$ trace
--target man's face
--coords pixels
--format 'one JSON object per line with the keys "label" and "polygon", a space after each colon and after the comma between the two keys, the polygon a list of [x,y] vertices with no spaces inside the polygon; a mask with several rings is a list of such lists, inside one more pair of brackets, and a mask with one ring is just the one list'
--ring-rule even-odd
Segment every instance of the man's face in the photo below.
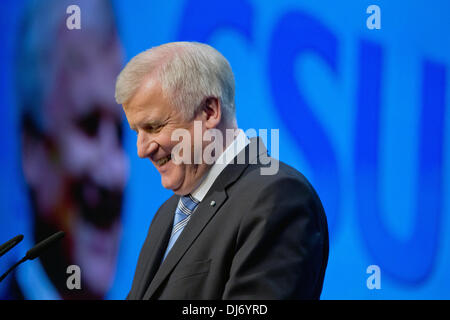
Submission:
{"label": "man's face", "polygon": [[[88,220],[99,226],[107,225],[120,215],[120,207],[112,208],[111,202],[116,202],[121,196],[124,187],[126,176],[126,160],[124,151],[121,144],[121,112],[114,100],[114,79],[118,72],[121,63],[119,46],[114,38],[109,41],[98,39],[85,33],[67,33],[61,40],[56,57],[57,61],[56,87],[53,91],[48,106],[51,119],[58,119],[51,124],[52,139],[57,141],[60,155],[60,162],[62,169],[72,185],[71,189],[77,198],[77,203],[83,207],[81,211]],[[101,216],[103,212],[111,217]]]}
{"label": "man's face", "polygon": [[116,38],[100,38],[89,32],[68,32],[61,37],[55,50],[55,69],[54,80],[45,107],[45,114],[48,127],[47,137],[52,146],[46,154],[45,166],[38,166],[44,179],[35,188],[38,200],[38,217],[48,223],[56,223],[57,228],[68,231],[72,245],[70,253],[74,262],[80,266],[89,289],[97,295],[102,296],[109,287],[114,273],[119,237],[119,232],[122,197],[127,175],[127,160],[121,142],[122,113],[114,98],[114,83],[121,66],[120,48]]}
{"label": "man's face", "polygon": [[191,154],[194,155],[194,138],[200,138],[196,145],[202,144],[201,138],[204,131],[203,125],[201,134],[194,136],[194,121],[202,121],[201,114],[197,115],[192,121],[186,121],[180,113],[172,105],[164,95],[160,84],[155,79],[148,79],[139,89],[130,101],[124,105],[124,110],[130,126],[137,134],[137,151],[139,157],[149,159],[161,175],[161,182],[164,188],[172,190],[175,194],[182,195],[190,193],[198,184],[201,178],[208,169],[208,165],[203,163],[199,164],[193,164],[193,160],[188,163],[175,164],[171,156],[173,148],[181,141],[171,139],[173,131],[177,129],[184,129],[188,131],[190,136]]}

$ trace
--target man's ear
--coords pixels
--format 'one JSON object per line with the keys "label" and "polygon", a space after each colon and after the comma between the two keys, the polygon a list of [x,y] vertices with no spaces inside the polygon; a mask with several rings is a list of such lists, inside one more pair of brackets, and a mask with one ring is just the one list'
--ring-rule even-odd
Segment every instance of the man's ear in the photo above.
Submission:
{"label": "man's ear", "polygon": [[221,121],[222,113],[222,107],[219,99],[215,97],[211,97],[206,99],[205,103],[202,110],[203,116],[205,122],[204,123],[207,129],[217,128],[219,125]]}
{"label": "man's ear", "polygon": [[21,141],[22,165],[24,177],[28,185],[29,185],[33,188],[39,187],[45,180],[49,178],[48,176],[50,169],[50,164],[49,153],[43,140],[26,132],[22,132],[21,137]]}

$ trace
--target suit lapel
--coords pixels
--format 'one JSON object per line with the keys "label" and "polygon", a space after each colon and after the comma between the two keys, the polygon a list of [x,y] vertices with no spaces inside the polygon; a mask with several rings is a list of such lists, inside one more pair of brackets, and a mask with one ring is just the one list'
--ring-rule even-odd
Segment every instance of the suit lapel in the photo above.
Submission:
{"label": "suit lapel", "polygon": [[[238,179],[247,167],[249,163],[253,163],[257,156],[267,152],[263,144],[258,143],[259,139],[251,139],[251,143],[240,153],[246,153],[246,163],[242,164],[229,164],[218,177],[211,187],[204,199],[199,205],[181,234],[175,243],[153,278],[150,283],[143,297],[144,300],[150,299],[163,282],[169,275],[188,249],[227,199],[226,188]],[[153,271],[152,266],[161,260],[154,259],[156,255],[153,251],[153,258],[148,272]],[[254,146],[257,153],[252,155],[249,153],[250,145]],[[176,204],[172,213],[172,218],[175,211]],[[215,205],[210,205],[213,200]],[[165,250],[165,245],[160,251]],[[168,240],[163,242],[166,245]],[[157,243],[162,243],[160,239]],[[160,253],[160,259],[163,253]]]}
{"label": "suit lapel", "polygon": [[159,267],[165,249],[169,240],[173,223],[173,218],[179,197],[173,195],[167,204],[166,208],[163,209],[158,216],[152,228],[152,233],[148,240],[148,244],[146,265],[142,275],[142,279],[139,284],[139,287],[137,291],[138,300],[142,298],[150,282],[153,278]]}
{"label": "suit lapel", "polygon": [[[208,192],[208,194],[198,206],[196,211],[192,215],[190,220],[168,254],[165,260],[164,260],[144,295],[143,299],[150,299],[151,297],[166,278],[171,273],[173,269],[204,228],[226,200],[226,193],[222,190],[216,190],[212,192]],[[213,206],[209,205],[213,199],[217,203]]]}

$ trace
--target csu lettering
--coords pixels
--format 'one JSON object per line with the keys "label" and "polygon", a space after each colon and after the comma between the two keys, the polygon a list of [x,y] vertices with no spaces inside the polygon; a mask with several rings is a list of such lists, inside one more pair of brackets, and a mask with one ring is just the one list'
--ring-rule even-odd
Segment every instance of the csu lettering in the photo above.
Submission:
{"label": "csu lettering", "polygon": [[[426,279],[435,263],[443,211],[443,150],[446,91],[446,66],[425,57],[420,57],[421,68],[420,95],[416,98],[421,104],[421,116],[418,122],[419,142],[417,156],[419,165],[417,177],[417,196],[411,197],[416,209],[412,236],[406,240],[391,233],[382,219],[384,205],[380,202],[382,189],[380,185],[383,169],[380,165],[380,136],[383,87],[381,81],[386,68],[384,49],[380,44],[362,38],[355,43],[357,55],[355,66],[356,78],[354,97],[356,113],[350,151],[353,168],[354,202],[357,214],[357,220],[369,254],[383,266],[383,271],[402,283],[417,283]],[[335,82],[344,81],[340,63],[343,46],[334,30],[307,12],[296,9],[281,13],[269,31],[266,68],[268,84],[274,103],[274,111],[278,113],[309,165],[315,185],[323,201],[328,220],[330,234],[336,237],[338,226],[338,218],[341,213],[344,186],[349,184],[342,177],[345,168],[340,164],[333,132],[325,126],[308,94],[308,90],[299,84],[295,71],[299,61],[312,56],[320,62]],[[242,0],[214,1],[219,17],[204,21],[197,16],[208,16],[211,0],[187,1],[181,16],[177,38],[210,42],[217,32],[228,30],[238,34],[248,46],[260,46],[254,41],[259,37],[255,34],[256,16],[253,2]],[[381,11],[377,5],[367,7],[367,28],[381,29]],[[405,161],[411,161],[409,154]]]}

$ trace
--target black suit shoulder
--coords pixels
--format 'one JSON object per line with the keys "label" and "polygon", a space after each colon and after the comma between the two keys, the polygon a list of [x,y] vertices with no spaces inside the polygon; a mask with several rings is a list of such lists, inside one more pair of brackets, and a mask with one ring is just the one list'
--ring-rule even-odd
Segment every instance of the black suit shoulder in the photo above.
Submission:
{"label": "black suit shoulder", "polygon": [[314,194],[317,195],[314,189],[310,183],[304,175],[299,171],[283,162],[273,158],[268,158],[270,163],[273,167],[278,168],[274,174],[264,174],[264,168],[268,168],[270,166],[267,164],[260,164],[262,163],[250,164],[242,176],[247,178],[242,180],[243,182],[252,183],[256,183],[262,187],[271,184],[276,183],[280,183],[287,180],[294,180],[296,181]]}
{"label": "black suit shoulder", "polygon": [[240,221],[236,242],[236,253],[229,283],[224,294],[225,299],[250,299],[254,298],[271,299],[316,299],[320,297],[328,256],[328,235],[326,217],[320,199],[309,181],[298,171],[278,160],[279,170],[273,175],[261,175],[262,164],[250,164],[235,183],[227,190],[230,198],[237,202],[236,209],[227,213]]}
{"label": "black suit shoulder", "polygon": [[[325,219],[325,215],[321,201],[316,191],[308,180],[301,172],[279,160],[270,157],[271,164],[279,168],[275,174],[265,175],[261,170],[269,165],[260,163],[250,164],[242,174],[242,175],[230,189],[229,193],[233,196],[245,194],[247,202],[254,201],[266,201],[269,199],[276,203],[282,203],[286,201],[294,201],[300,203],[308,204],[314,207],[314,211],[318,213],[317,218]],[[270,214],[271,211],[265,212]],[[320,224],[325,221],[321,221]]]}

